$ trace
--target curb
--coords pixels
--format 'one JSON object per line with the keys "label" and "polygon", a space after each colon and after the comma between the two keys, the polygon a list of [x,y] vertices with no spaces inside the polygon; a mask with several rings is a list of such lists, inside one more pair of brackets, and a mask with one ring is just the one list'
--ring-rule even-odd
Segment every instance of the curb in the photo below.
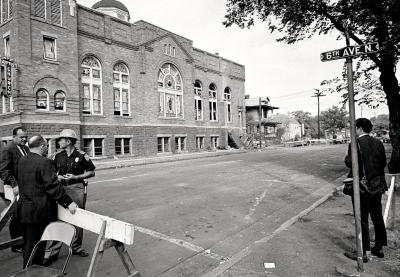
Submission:
{"label": "curb", "polygon": [[98,161],[94,160],[93,162],[96,166],[96,170],[102,170],[114,168],[121,168],[134,166],[139,165],[143,165],[168,162],[175,161],[187,160],[221,156],[237,154],[246,153],[249,151],[238,149],[240,150],[227,150],[212,152],[187,153],[183,154],[174,154],[166,156],[140,158],[124,159],[120,160],[118,159],[112,160]]}

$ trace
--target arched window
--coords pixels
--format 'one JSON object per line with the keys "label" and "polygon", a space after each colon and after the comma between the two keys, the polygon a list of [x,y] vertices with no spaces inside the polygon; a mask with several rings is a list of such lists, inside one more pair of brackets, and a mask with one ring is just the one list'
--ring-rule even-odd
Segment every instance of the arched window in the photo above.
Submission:
{"label": "arched window", "polygon": [[126,65],[122,63],[119,63],[114,66],[113,71],[113,85],[114,107],[114,115],[129,116],[130,114],[130,103],[129,80],[129,73],[128,69]]}
{"label": "arched window", "polygon": [[54,109],[58,111],[66,111],[66,98],[65,93],[61,91],[57,91],[54,96]]}
{"label": "arched window", "polygon": [[210,121],[216,121],[218,120],[217,113],[217,89],[215,84],[213,83],[212,82],[209,86],[209,107],[210,117]]}
{"label": "arched window", "polygon": [[203,120],[203,105],[201,96],[202,94],[202,85],[200,81],[198,80],[196,80],[194,84],[194,91],[195,97],[194,95],[195,101],[195,120]]}
{"label": "arched window", "polygon": [[231,122],[232,120],[232,112],[231,95],[231,91],[229,87],[226,87],[224,90],[224,100],[226,104],[225,113],[227,120],[227,122]]}
{"label": "arched window", "polygon": [[160,116],[168,118],[183,118],[183,91],[182,78],[180,73],[178,69],[173,64],[169,63],[165,63],[159,70],[158,75],[158,90],[160,97],[160,103],[159,110]]}
{"label": "arched window", "polygon": [[48,110],[49,106],[49,99],[47,91],[43,89],[41,89],[36,92],[36,109],[44,110]]}
{"label": "arched window", "polygon": [[100,62],[95,58],[91,56],[85,58],[82,62],[81,67],[82,70],[81,75],[83,93],[82,102],[83,102],[82,109],[83,114],[102,114],[102,78],[101,67]]}

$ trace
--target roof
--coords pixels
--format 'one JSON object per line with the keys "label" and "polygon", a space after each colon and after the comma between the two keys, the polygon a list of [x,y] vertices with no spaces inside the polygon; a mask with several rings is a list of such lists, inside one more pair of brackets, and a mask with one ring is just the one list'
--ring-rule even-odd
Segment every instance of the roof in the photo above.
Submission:
{"label": "roof", "polygon": [[106,7],[116,8],[126,12],[129,14],[129,11],[126,6],[122,3],[116,0],[101,0],[93,5],[92,8],[93,9],[101,8]]}
{"label": "roof", "polygon": [[[259,98],[248,98],[250,99],[245,99],[245,106],[248,107],[259,107]],[[269,103],[269,101],[267,101],[264,99],[261,100],[261,105],[262,107],[266,107],[270,109],[278,109],[280,108],[276,107],[268,105]]]}
{"label": "roof", "polygon": [[281,123],[283,124],[287,123],[299,125],[301,124],[294,118],[284,114],[274,114],[268,118],[267,119],[268,121]]}

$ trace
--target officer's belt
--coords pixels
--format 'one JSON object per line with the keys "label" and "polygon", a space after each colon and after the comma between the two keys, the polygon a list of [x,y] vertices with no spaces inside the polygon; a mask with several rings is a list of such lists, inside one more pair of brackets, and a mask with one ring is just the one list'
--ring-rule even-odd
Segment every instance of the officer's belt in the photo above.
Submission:
{"label": "officer's belt", "polygon": [[65,180],[61,180],[61,182],[63,186],[67,186],[75,184],[82,183],[82,184],[84,183],[83,180],[67,180],[69,181]]}

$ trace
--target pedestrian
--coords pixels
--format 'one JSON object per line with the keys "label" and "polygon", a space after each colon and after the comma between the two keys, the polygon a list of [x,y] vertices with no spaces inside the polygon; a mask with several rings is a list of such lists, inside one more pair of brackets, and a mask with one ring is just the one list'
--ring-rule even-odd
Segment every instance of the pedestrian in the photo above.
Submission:
{"label": "pedestrian", "polygon": [[[355,121],[357,139],[359,170],[359,177],[361,181],[365,175],[366,183],[365,188],[360,181],[360,204],[363,257],[364,262],[368,261],[366,251],[371,251],[371,254],[380,258],[384,258],[383,246],[387,246],[387,236],[382,213],[382,206],[381,202],[382,194],[387,190],[387,186],[385,176],[386,156],[384,147],[381,141],[368,135],[372,129],[372,125],[371,121],[365,118],[360,118]],[[375,243],[374,247],[370,248],[369,225],[369,215],[374,225],[375,235]],[[349,144],[347,156],[345,158],[345,165],[351,169],[352,165],[351,156],[351,148]],[[357,252],[346,252],[345,254],[349,259],[357,260]],[[350,170],[349,177],[352,177],[352,173]],[[352,194],[353,207],[354,209],[354,200]]]}
{"label": "pedestrian", "polygon": [[[62,151],[56,154],[54,158],[58,178],[63,185],[68,195],[78,204],[79,208],[84,208],[84,183],[85,179],[95,176],[95,167],[90,158],[85,152],[77,150],[75,146],[77,139],[76,132],[70,129],[65,129],[60,134],[58,143]],[[72,244],[73,254],[82,257],[87,257],[89,254],[82,248],[83,232],[83,228],[76,227],[76,235]],[[57,259],[62,244],[53,241],[46,250],[45,259],[45,263],[46,265],[50,264]]]}
{"label": "pedestrian", "polygon": [[[40,136],[34,136],[29,140],[30,152],[27,156],[21,158],[18,163],[18,179],[21,203],[18,208],[18,218],[21,223],[24,242],[23,267],[26,266],[32,251],[35,245],[39,241],[46,226],[51,222],[57,220],[57,202],[61,205],[69,210],[74,215],[77,205],[67,194],[57,177],[53,162],[46,157],[48,149],[47,141]],[[42,265],[45,248],[45,245],[40,245],[33,260],[32,264]]]}
{"label": "pedestrian", "polygon": [[[2,150],[0,154],[0,177],[4,184],[12,187],[15,196],[19,195],[18,194],[17,169],[18,162],[21,157],[25,156],[29,153],[29,149],[26,145],[27,139],[27,133],[25,129],[21,127],[16,127],[18,128],[13,129],[13,140],[4,148]],[[15,239],[21,237],[22,235],[21,227],[18,220],[17,221],[15,212],[10,218],[9,229],[11,239]],[[18,253],[23,253],[23,246],[12,246],[11,251]],[[2,197],[6,204],[9,205],[10,201],[6,200],[2,194]]]}

